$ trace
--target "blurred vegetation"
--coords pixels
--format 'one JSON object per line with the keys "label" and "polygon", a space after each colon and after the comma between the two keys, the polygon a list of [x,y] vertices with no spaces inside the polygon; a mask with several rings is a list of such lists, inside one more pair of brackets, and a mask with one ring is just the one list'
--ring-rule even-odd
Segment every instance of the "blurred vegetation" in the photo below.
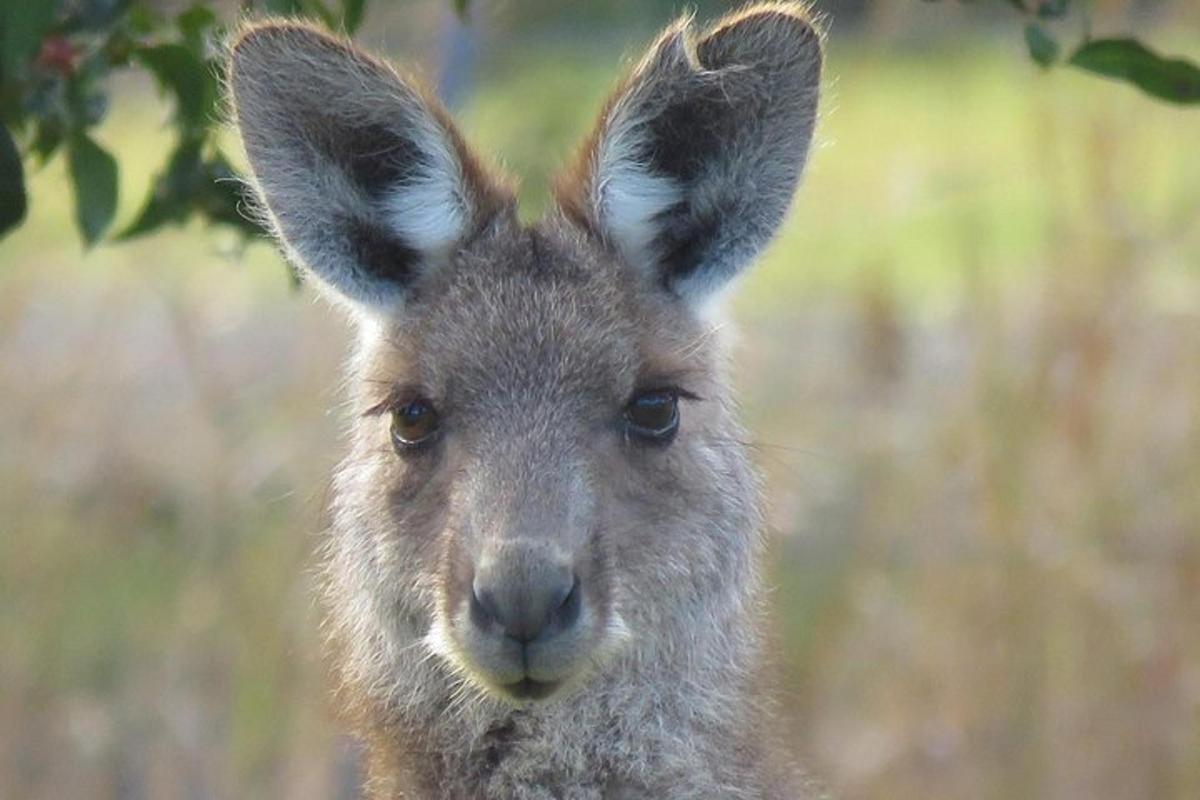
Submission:
{"label": "blurred vegetation", "polygon": [[[790,749],[842,799],[898,800],[937,798],[1191,799],[1200,796],[1200,179],[1196,115],[1064,70],[1045,80],[1021,53],[1020,27],[1003,6],[981,27],[978,6],[864,4],[853,26],[833,16],[825,110],[805,185],[782,236],[743,286],[734,311],[742,326],[735,372],[770,499],[772,601]],[[29,173],[30,216],[0,244],[0,798],[356,798],[355,753],[329,718],[309,575],[340,431],[338,371],[349,340],[336,313],[298,298],[267,244],[224,259],[242,235],[199,219],[80,258],[68,161],[57,157]],[[530,5],[470,9],[479,61],[457,114],[468,137],[524,177],[523,214],[543,207],[545,177],[588,130],[618,65],[673,13],[666,3],[629,20],[600,14],[576,27],[566,11],[535,29]],[[111,82],[112,113],[88,132],[121,166],[116,219],[133,219],[177,138],[152,81],[130,72]],[[461,35],[442,0],[372,10],[359,35],[417,56],[437,75],[447,37]],[[1169,49],[1189,46],[1200,12],[1190,0],[1155,5],[1097,0],[1094,23],[1105,36],[1132,29]],[[228,138],[210,142],[237,163]]]}
{"label": "blurred vegetation", "polygon": [[[1183,104],[1200,104],[1200,67],[1185,59],[1164,58],[1136,39],[1127,37],[1092,39],[1090,35],[1090,3],[1067,0],[1003,0],[1025,18],[1024,35],[1030,57],[1043,68],[1060,63],[1102,76],[1126,82],[1135,86],[1150,96],[1169,102]],[[1074,9],[1085,32],[1083,41],[1065,58],[1057,36],[1050,27],[1050,23],[1061,24],[1072,16]]]}

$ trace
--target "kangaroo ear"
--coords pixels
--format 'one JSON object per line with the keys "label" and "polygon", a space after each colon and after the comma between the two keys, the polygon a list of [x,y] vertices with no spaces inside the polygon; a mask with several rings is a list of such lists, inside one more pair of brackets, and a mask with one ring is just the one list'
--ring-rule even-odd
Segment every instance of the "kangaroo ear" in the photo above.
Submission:
{"label": "kangaroo ear", "polygon": [[455,130],[443,108],[418,87],[400,78],[392,68],[342,41],[300,24],[269,23],[248,28],[232,45],[228,75],[233,109],[265,215],[289,256],[342,295],[362,305],[385,311],[398,307],[411,283],[424,271],[434,267],[501,208],[512,208],[512,195],[488,178]]}
{"label": "kangaroo ear", "polygon": [[557,199],[567,215],[609,243],[630,263],[673,292],[693,302],[704,299],[750,263],[771,238],[784,217],[800,177],[813,134],[822,62],[820,38],[800,3],[768,3],[747,8],[718,22],[709,32],[695,38],[687,17],[668,28],[612,97],[574,169],[557,186]]}

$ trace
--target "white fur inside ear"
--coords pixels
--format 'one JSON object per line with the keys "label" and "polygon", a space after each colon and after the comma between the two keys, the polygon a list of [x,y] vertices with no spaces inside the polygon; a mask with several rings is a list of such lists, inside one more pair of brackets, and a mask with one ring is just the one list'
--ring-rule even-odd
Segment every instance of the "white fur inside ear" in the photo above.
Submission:
{"label": "white fur inside ear", "polygon": [[425,150],[432,163],[391,190],[383,201],[389,225],[408,246],[423,253],[442,254],[464,235],[468,214],[462,186],[463,179],[458,161],[445,145],[439,143]]}
{"label": "white fur inside ear", "polygon": [[630,261],[640,266],[652,265],[656,257],[653,247],[661,226],[660,215],[683,199],[683,190],[674,180],[653,173],[650,167],[636,155],[636,136],[632,130],[616,131],[602,147],[598,167],[597,202],[607,233]]}

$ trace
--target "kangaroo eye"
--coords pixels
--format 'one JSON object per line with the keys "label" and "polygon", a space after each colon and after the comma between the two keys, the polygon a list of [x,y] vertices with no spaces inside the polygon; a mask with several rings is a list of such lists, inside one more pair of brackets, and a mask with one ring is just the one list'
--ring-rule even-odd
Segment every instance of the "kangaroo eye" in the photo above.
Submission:
{"label": "kangaroo eye", "polygon": [[394,445],[398,450],[411,450],[430,443],[439,430],[440,424],[439,416],[430,402],[418,398],[393,411],[392,415],[391,434]]}
{"label": "kangaroo eye", "polygon": [[666,444],[672,440],[679,427],[678,392],[673,389],[655,389],[638,394],[627,405],[624,414],[627,433],[648,442]]}

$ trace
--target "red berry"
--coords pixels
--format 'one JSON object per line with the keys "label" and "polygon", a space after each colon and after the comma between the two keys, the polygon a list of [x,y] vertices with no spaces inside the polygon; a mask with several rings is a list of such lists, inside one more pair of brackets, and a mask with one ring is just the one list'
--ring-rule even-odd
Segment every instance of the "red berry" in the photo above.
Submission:
{"label": "red berry", "polygon": [[57,72],[65,77],[74,73],[77,67],[78,52],[75,47],[66,37],[59,35],[51,35],[43,39],[36,61],[39,65]]}

